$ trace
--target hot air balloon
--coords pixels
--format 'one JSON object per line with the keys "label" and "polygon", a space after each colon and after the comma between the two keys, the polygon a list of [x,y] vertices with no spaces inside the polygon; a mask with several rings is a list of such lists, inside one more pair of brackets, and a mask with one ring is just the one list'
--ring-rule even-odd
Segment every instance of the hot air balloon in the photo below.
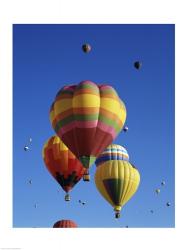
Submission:
{"label": "hot air balloon", "polygon": [[57,136],[52,136],[45,144],[43,148],[43,158],[47,168],[52,175],[60,185],[65,192],[66,192],[65,200],[68,201],[70,200],[69,192],[74,186],[82,177],[85,171],[85,169],[81,163],[75,156]]}
{"label": "hot air balloon", "polygon": [[138,70],[141,68],[142,64],[140,61],[136,61],[135,63],[134,61],[134,67]]}
{"label": "hot air balloon", "polygon": [[165,185],[165,181],[162,181],[161,184],[163,187]]}
{"label": "hot air balloon", "polygon": [[123,129],[124,132],[127,132],[128,131],[128,127],[126,125]]}
{"label": "hot air balloon", "polygon": [[129,157],[125,148],[119,145],[112,144],[104,150],[102,154],[97,158],[96,163],[97,167],[95,175],[95,183],[97,188],[101,194],[114,208],[116,218],[120,218],[120,212],[123,205],[133,196],[137,189],[139,185],[140,180],[140,176],[138,170],[133,167],[133,165],[128,162]]}
{"label": "hot air balloon", "polygon": [[83,205],[87,204],[85,203],[87,202],[82,202],[80,199],[79,202],[80,203]]}
{"label": "hot air balloon", "polygon": [[171,206],[171,203],[169,202],[166,203],[167,206]]}
{"label": "hot air balloon", "polygon": [[52,126],[57,134],[65,144],[76,156],[82,163],[87,170],[85,178],[89,178],[89,168],[94,162],[96,158],[116,137],[123,127],[126,117],[126,110],[125,106],[114,89],[108,85],[97,85],[96,83],[89,81],[82,81],[77,85],[65,86],[58,92],[50,110],[50,119]]}
{"label": "hot air balloon", "polygon": [[30,185],[32,184],[32,180],[30,180],[28,181]]}
{"label": "hot air balloon", "polygon": [[82,47],[83,52],[88,53],[91,51],[91,46],[88,44],[83,44]]}
{"label": "hot air balloon", "polygon": [[158,195],[160,193],[160,189],[156,189],[155,191]]}
{"label": "hot air balloon", "polygon": [[29,149],[28,145],[27,147],[26,145],[24,148],[24,151],[28,151]]}
{"label": "hot air balloon", "polygon": [[53,228],[77,228],[78,227],[76,223],[71,220],[59,220],[61,221],[57,221],[53,226]]}

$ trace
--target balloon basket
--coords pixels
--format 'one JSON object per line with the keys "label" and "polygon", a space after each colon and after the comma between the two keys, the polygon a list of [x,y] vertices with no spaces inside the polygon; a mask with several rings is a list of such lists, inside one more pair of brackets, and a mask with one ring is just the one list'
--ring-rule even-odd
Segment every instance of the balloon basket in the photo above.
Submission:
{"label": "balloon basket", "polygon": [[115,215],[115,217],[116,219],[120,218],[120,212],[116,212]]}
{"label": "balloon basket", "polygon": [[90,180],[90,175],[88,174],[86,174],[83,176],[83,180],[89,182]]}
{"label": "balloon basket", "polygon": [[67,194],[65,196],[65,201],[70,201],[70,196],[71,195]]}

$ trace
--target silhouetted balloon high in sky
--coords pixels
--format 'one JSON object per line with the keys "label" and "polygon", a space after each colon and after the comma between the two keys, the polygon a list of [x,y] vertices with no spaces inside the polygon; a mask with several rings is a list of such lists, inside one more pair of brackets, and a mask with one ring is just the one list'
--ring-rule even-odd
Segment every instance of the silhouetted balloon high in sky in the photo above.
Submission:
{"label": "silhouetted balloon high in sky", "polygon": [[88,169],[95,161],[96,157],[115,139],[123,127],[126,119],[126,109],[124,104],[113,87],[106,84],[98,85],[91,81],[83,81],[76,85],[64,86],[57,94],[50,111],[50,119],[52,126],[59,137],[76,156],[82,163],[84,167]]}
{"label": "silhouetted balloon high in sky", "polygon": [[163,186],[166,184],[165,181],[162,181],[161,184]]}
{"label": "silhouetted balloon high in sky", "polygon": [[128,131],[128,127],[126,125],[123,129],[124,132],[127,132]]}
{"label": "silhouetted balloon high in sky", "polygon": [[27,147],[26,145],[24,148],[24,151],[28,151],[29,149],[28,145]]}
{"label": "silhouetted balloon high in sky", "polygon": [[138,70],[142,67],[142,63],[140,61],[136,61],[135,63],[134,61],[134,67]]}
{"label": "silhouetted balloon high in sky", "polygon": [[82,47],[83,52],[88,53],[90,52],[92,48],[91,49],[91,45],[87,44],[83,44]]}

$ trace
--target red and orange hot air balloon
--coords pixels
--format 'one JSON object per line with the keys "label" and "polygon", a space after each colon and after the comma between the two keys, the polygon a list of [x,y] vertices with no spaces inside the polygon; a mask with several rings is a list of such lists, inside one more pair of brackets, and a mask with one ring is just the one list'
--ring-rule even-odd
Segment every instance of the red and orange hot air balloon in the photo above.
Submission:
{"label": "red and orange hot air balloon", "polygon": [[77,228],[78,227],[76,223],[71,220],[59,220],[61,221],[57,221],[53,226],[53,228]]}
{"label": "red and orange hot air balloon", "polygon": [[91,81],[83,81],[76,85],[64,86],[57,94],[50,111],[50,119],[52,126],[59,137],[76,156],[82,163],[85,168],[87,168],[87,173],[86,178],[89,178],[88,169],[94,162],[96,158],[117,136],[122,129],[126,119],[126,109],[124,103],[122,102],[114,88],[107,84],[98,85]]}
{"label": "red and orange hot air balloon", "polygon": [[43,158],[47,168],[51,174],[56,180],[60,185],[66,193],[65,200],[68,201],[70,200],[69,192],[74,186],[83,176],[86,170],[81,163],[76,157],[66,146],[60,139],[58,136],[52,136],[45,144],[43,148]]}

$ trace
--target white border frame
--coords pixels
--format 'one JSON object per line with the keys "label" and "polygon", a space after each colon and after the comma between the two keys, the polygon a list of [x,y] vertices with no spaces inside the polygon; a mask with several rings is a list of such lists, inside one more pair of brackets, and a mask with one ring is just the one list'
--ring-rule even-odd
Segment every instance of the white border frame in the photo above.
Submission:
{"label": "white border frame", "polygon": [[[185,144],[179,147],[186,137],[186,98],[185,92],[187,83],[186,74],[185,56],[187,51],[186,20],[186,6],[176,1],[167,1],[159,0],[155,1],[145,0],[128,2],[121,0],[109,1],[70,0],[66,1],[58,0],[34,0],[30,1],[18,0],[1,0],[0,5],[0,116],[1,120],[0,125],[0,248],[15,248],[19,247],[22,249],[61,249],[64,247],[80,249],[85,247],[91,249],[107,247],[111,248],[126,248],[135,249],[140,248],[152,250],[178,248],[187,246],[183,232],[186,234],[186,213],[187,209],[186,202],[186,162],[184,158],[186,149]],[[176,229],[127,229],[123,228],[117,229],[82,229],[74,230],[70,229],[61,231],[57,229],[17,229],[11,228],[12,220],[12,93],[12,37],[13,25],[18,23],[47,24],[83,23],[114,24],[143,24],[157,23],[166,24],[175,24],[176,34],[176,106],[176,174]]]}

